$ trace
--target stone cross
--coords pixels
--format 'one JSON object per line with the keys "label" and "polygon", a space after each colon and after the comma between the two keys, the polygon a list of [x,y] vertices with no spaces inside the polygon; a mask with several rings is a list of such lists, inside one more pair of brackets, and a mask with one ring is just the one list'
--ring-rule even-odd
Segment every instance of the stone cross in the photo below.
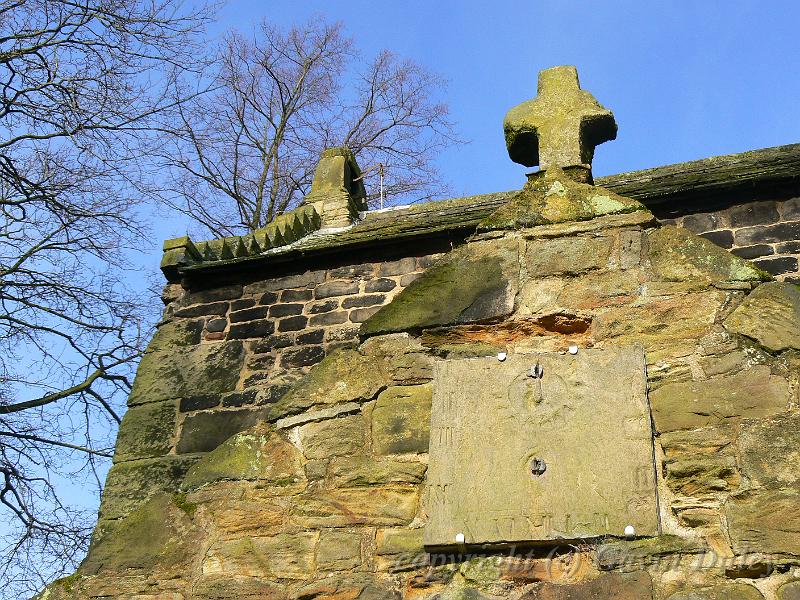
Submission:
{"label": "stone cross", "polygon": [[536,98],[522,103],[507,112],[504,122],[504,130],[508,151],[512,160],[529,167],[539,165],[542,170],[552,167],[563,167],[581,166],[590,169],[595,146],[616,137],[617,127],[613,114],[598,103],[589,92],[581,90],[576,68],[572,66],[558,66],[540,72],[538,80],[538,94]]}

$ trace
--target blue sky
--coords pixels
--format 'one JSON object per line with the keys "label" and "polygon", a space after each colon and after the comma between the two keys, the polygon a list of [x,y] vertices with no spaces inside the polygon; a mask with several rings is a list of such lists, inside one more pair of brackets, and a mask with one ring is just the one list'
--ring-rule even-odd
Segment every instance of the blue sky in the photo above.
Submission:
{"label": "blue sky", "polygon": [[558,64],[576,64],[584,88],[615,113],[619,127],[618,139],[597,148],[594,173],[601,175],[800,141],[800,51],[797,40],[800,5],[791,2],[719,1],[715,0],[659,2],[625,1],[584,2],[574,1],[407,1],[397,2],[314,0],[233,0],[222,10],[215,34],[232,27],[245,31],[264,17],[283,26],[302,22],[315,15],[342,22],[367,58],[385,47],[418,62],[448,79],[447,99],[461,135],[471,143],[442,154],[439,164],[455,195],[475,194],[521,187],[526,169],[509,161],[502,137],[502,119],[508,108],[535,95],[537,72]]}

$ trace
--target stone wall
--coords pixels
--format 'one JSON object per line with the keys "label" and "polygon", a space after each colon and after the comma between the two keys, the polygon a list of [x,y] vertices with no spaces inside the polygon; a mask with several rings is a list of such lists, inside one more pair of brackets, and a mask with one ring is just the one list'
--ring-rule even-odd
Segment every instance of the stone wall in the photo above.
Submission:
{"label": "stone wall", "polygon": [[703,202],[703,209],[695,213],[696,207],[684,207],[685,214],[672,217],[668,212],[664,221],[684,227],[710,240],[740,257],[752,260],[758,267],[783,280],[800,283],[800,268],[797,263],[800,258],[800,197],[782,200],[765,199],[731,204],[727,202]]}
{"label": "stone wall", "polygon": [[[164,318],[144,357],[129,400],[99,518],[114,519],[122,517],[157,491],[175,491],[180,478],[193,463],[232,435],[272,416],[274,405],[294,383],[333,350],[357,343],[359,325],[408,285],[441,254],[424,252],[432,249],[430,244],[416,246],[422,255],[398,256],[396,252],[383,259],[373,253],[374,262],[361,262],[353,255],[354,265],[334,262],[324,267],[285,275],[280,272],[268,279],[240,278],[240,282],[204,289],[184,289],[178,284],[167,285],[163,297],[166,304]],[[298,270],[295,265],[283,271]]]}
{"label": "stone wall", "polygon": [[[800,475],[798,407],[800,403],[800,294],[795,286],[769,281],[748,263],[677,227],[660,227],[646,210],[582,221],[479,234],[411,281],[430,261],[429,255],[346,265],[178,294],[168,293],[167,317],[143,359],[121,432],[91,552],[76,576],[52,586],[49,598],[344,600],[413,599],[441,600],[628,599],[795,599],[800,587]],[[563,353],[570,345],[597,349],[636,345],[644,348],[655,438],[656,479],[662,535],[627,539],[618,532],[592,539],[499,549],[455,546],[438,553],[422,548],[430,492],[426,484],[434,371],[436,362],[521,353]],[[489,434],[484,443],[503,444]]]}

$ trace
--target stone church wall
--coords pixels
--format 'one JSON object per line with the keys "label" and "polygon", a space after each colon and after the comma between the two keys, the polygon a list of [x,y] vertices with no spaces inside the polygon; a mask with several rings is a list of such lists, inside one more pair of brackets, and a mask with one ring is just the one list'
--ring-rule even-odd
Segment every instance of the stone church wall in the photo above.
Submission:
{"label": "stone church wall", "polygon": [[[429,263],[430,255],[312,271],[171,296],[164,322],[144,358],[118,442],[116,464],[109,477],[93,548],[77,576],[55,590],[53,598],[340,600],[344,599],[517,600],[585,598],[608,599],[792,599],[797,592],[800,561],[798,430],[798,317],[790,285],[762,282],[762,273],[710,243],[672,227],[659,228],[646,211],[502,234],[488,233],[451,252],[412,285],[417,292],[402,299],[395,294]],[[510,352],[562,352],[573,343],[580,348],[639,344],[645,349],[653,419],[662,535],[640,539],[614,538],[497,550],[457,547],[429,554],[422,545],[429,491],[426,487],[434,363]],[[363,323],[357,340],[355,327],[362,318],[356,300],[377,294],[396,301]],[[295,331],[280,325],[294,316],[267,306],[301,305],[308,327]],[[314,314],[338,314],[348,321],[313,325]],[[307,363],[294,358],[305,348],[320,348]],[[335,298],[330,313],[314,313],[312,308]],[[270,341],[282,335],[294,344],[275,348]],[[392,291],[367,291],[388,281],[396,283]],[[234,317],[247,310],[251,321]]]}

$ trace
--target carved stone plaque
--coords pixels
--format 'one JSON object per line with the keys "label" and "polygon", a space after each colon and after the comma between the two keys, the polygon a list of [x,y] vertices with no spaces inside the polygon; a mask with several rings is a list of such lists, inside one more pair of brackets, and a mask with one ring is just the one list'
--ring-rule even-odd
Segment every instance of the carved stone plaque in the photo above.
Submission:
{"label": "carved stone plaque", "polygon": [[423,534],[426,547],[438,547],[456,544],[495,544],[566,539],[571,540],[608,535],[624,535],[627,527],[637,535],[657,535],[659,530],[651,421],[647,397],[644,351],[639,346],[604,349],[582,349],[576,354],[541,353],[509,355],[505,362],[493,357],[437,362],[434,382],[427,498],[428,523]]}

